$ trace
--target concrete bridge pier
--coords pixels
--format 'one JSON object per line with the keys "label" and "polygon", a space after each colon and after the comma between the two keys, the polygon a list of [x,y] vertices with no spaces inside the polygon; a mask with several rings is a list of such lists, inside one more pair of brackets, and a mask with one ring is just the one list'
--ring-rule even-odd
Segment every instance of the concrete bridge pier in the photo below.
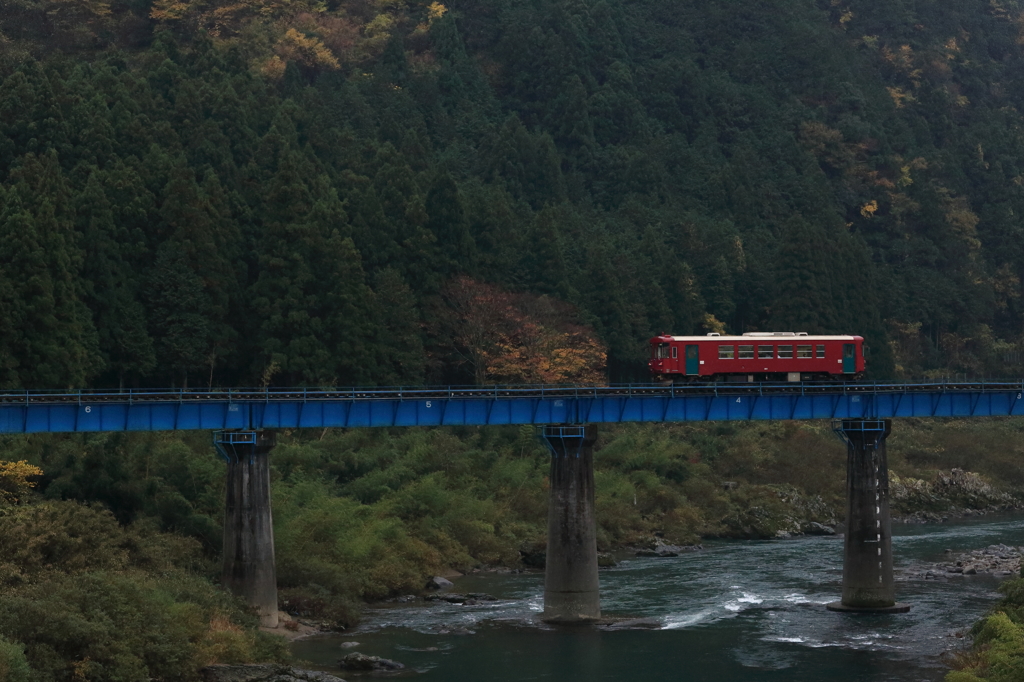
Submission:
{"label": "concrete bridge pier", "polygon": [[879,613],[901,613],[909,611],[909,605],[895,601],[891,539],[891,520],[889,506],[889,488],[885,440],[891,431],[891,420],[845,419],[834,428],[847,444],[847,512],[844,545],[843,587],[841,601],[828,604],[827,608],[833,611]]}
{"label": "concrete bridge pier", "polygon": [[551,451],[550,488],[543,621],[554,623],[582,623],[597,620],[601,615],[600,606],[594,499],[593,447],[596,440],[596,429],[594,425],[578,426],[545,426],[541,435]]}
{"label": "concrete bridge pier", "polygon": [[220,431],[215,433],[214,442],[218,451],[227,462],[227,475],[222,578],[224,586],[256,609],[262,626],[278,627],[278,605],[270,491],[269,454],[277,442],[274,431]]}

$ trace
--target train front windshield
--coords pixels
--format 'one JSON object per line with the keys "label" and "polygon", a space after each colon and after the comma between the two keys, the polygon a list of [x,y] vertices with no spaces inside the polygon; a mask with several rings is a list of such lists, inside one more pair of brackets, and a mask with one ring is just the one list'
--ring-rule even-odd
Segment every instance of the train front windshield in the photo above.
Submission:
{"label": "train front windshield", "polygon": [[654,359],[668,359],[670,351],[670,345],[667,343],[659,343],[654,350]]}

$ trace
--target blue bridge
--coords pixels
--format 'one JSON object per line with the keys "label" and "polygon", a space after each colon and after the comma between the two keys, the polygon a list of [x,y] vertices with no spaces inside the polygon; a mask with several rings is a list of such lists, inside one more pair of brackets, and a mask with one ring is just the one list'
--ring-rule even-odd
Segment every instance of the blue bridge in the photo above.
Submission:
{"label": "blue bridge", "polygon": [[1024,381],[955,383],[735,384],[727,383],[671,386],[640,384],[593,387],[559,386],[520,386],[366,389],[242,389],[29,391],[0,393],[0,433],[266,429],[291,428],[565,424],[747,420],[875,419],[898,417],[977,417],[1024,415]]}
{"label": "blue bridge", "polygon": [[227,464],[224,540],[223,584],[254,607],[263,625],[274,627],[279,622],[271,511],[269,454],[276,442],[275,429],[290,428],[498,425],[527,424],[544,426],[541,433],[552,454],[543,619],[552,622],[584,622],[601,618],[594,499],[593,455],[596,423],[832,419],[847,442],[847,529],[844,542],[843,597],[828,608],[848,612],[906,612],[908,605],[895,602],[885,440],[893,417],[979,417],[1024,415],[1024,381],[956,383],[824,383],[570,386],[501,386],[464,388],[320,389],[101,390],[0,392],[0,434],[121,431],[213,430],[216,448]]}

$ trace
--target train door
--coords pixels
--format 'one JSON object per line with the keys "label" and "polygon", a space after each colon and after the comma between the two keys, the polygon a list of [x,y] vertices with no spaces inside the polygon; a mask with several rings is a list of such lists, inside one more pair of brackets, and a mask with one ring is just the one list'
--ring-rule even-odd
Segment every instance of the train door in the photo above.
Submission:
{"label": "train door", "polygon": [[686,361],[685,374],[688,376],[694,376],[699,375],[699,346],[695,344],[686,345]]}
{"label": "train door", "polygon": [[856,367],[855,344],[850,343],[848,344],[843,344],[843,356],[842,360],[843,368],[843,373],[848,374],[856,373]]}

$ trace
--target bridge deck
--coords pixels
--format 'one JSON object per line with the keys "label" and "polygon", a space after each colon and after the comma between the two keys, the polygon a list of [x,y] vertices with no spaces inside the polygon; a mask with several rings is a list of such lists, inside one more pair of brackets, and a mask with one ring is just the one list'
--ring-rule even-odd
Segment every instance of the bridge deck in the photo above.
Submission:
{"label": "bridge deck", "polygon": [[508,386],[431,388],[269,389],[32,391],[0,393],[0,433],[132,431],[232,429],[536,424],[913,417],[970,417],[1024,415],[1024,381],[1002,382],[888,384],[866,383],[832,384],[714,384],[671,386],[643,384],[591,387],[567,386]]}

